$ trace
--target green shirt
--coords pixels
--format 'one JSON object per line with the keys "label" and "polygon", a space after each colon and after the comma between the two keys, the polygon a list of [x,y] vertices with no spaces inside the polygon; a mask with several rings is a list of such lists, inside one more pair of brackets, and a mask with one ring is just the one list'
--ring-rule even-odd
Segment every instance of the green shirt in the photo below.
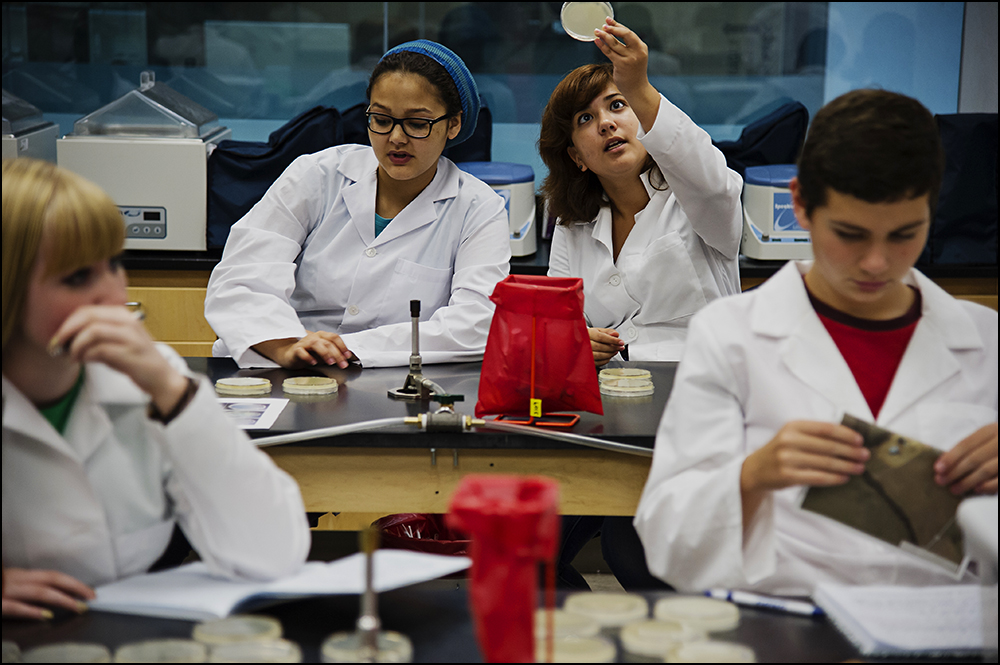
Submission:
{"label": "green shirt", "polygon": [[84,372],[82,367],[79,376],[76,382],[69,392],[54,403],[44,407],[39,407],[39,411],[50,423],[60,435],[64,434],[68,420],[81,389],[84,382]]}

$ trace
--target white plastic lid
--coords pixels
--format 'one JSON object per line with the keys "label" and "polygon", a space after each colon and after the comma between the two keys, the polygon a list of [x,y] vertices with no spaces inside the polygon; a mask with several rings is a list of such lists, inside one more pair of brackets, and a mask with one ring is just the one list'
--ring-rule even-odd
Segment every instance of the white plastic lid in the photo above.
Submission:
{"label": "white plastic lid", "polygon": [[656,604],[654,610],[654,617],[659,620],[676,621],[706,632],[722,632],[735,629],[739,623],[739,610],[736,605],[724,600],[702,597],[677,596],[659,599]]}
{"label": "white plastic lid", "polygon": [[169,662],[196,663],[206,662],[208,657],[208,650],[207,646],[193,640],[168,638],[144,641],[122,645],[115,653],[115,662],[122,663],[165,663]]}
{"label": "white plastic lid", "polygon": [[620,627],[636,621],[647,619],[649,614],[648,603],[644,597],[635,594],[617,593],[581,592],[568,596],[564,604],[564,610],[573,613],[586,615],[596,620],[601,627]]}
{"label": "white plastic lid", "polygon": [[24,651],[21,655],[21,662],[28,663],[107,663],[111,662],[111,651],[102,644],[74,642],[65,642],[38,646]]}
{"label": "white plastic lid", "polygon": [[271,383],[267,378],[249,377],[231,377],[217,380],[215,386],[216,392],[223,395],[238,396],[270,394],[271,388]]}
{"label": "white plastic lid", "polygon": [[282,386],[285,393],[297,395],[320,395],[331,394],[338,391],[338,382],[334,379],[326,377],[310,376],[294,377],[283,380]]}
{"label": "white plastic lid", "polygon": [[296,643],[283,639],[235,642],[217,645],[212,648],[209,662],[220,663],[298,663],[302,661],[302,651]]}
{"label": "white plastic lid", "polygon": [[750,648],[743,645],[733,643],[716,641],[704,641],[702,642],[689,642],[679,645],[670,651],[665,660],[666,662],[681,663],[756,663],[755,652]]}
{"label": "white plastic lid", "polygon": [[[561,610],[553,610],[554,635],[556,638],[567,637],[596,637],[600,631],[600,626],[594,618],[583,614],[577,614]],[[547,633],[547,610],[540,609],[535,612],[535,632],[536,640],[542,640]]]}
{"label": "white plastic lid", "polygon": [[707,640],[707,633],[675,621],[665,621],[653,619],[630,624],[622,628],[620,635],[623,648],[630,653],[650,657],[665,657],[669,651],[682,643]]}
{"label": "white plastic lid", "polygon": [[595,41],[594,30],[601,28],[606,17],[615,17],[610,2],[565,2],[562,7],[560,15],[562,27],[570,37],[580,41]]}
{"label": "white plastic lid", "polygon": [[[617,654],[614,645],[607,640],[599,637],[561,637],[553,641],[552,663],[608,663],[615,662]],[[540,663],[547,662],[547,647],[544,640],[536,640],[535,661]]]}
{"label": "white plastic lid", "polygon": [[234,615],[229,617],[200,623],[194,627],[192,637],[197,641],[205,644],[216,645],[249,641],[274,640],[282,637],[282,627],[280,622],[273,617],[258,615]]}
{"label": "white plastic lid", "polygon": [[654,386],[651,380],[645,379],[614,379],[601,381],[599,388],[602,394],[613,396],[628,397],[638,397],[650,395],[654,394]]}

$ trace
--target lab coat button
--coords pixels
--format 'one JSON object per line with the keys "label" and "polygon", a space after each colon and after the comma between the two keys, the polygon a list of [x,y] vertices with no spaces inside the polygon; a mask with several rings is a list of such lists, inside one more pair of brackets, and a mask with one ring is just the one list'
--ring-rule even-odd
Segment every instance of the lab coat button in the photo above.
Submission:
{"label": "lab coat button", "polygon": [[619,274],[615,274],[610,277],[609,283],[613,286],[617,286],[620,285],[621,281],[620,275]]}
{"label": "lab coat button", "polygon": [[376,248],[370,247],[365,250],[365,252],[366,256],[370,258],[376,256],[377,252]]}
{"label": "lab coat button", "polygon": [[352,316],[356,316],[359,312],[359,308],[358,307],[354,305],[350,305],[347,309],[348,314]]}

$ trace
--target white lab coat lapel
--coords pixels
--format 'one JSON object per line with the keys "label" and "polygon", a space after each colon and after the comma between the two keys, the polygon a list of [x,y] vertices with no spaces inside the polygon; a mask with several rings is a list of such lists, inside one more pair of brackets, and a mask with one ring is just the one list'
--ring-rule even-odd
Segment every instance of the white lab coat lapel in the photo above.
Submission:
{"label": "white lab coat lapel", "polygon": [[879,422],[890,422],[922,398],[960,371],[960,366],[953,353],[956,349],[980,349],[984,344],[973,321],[953,298],[916,270],[912,270],[906,281],[920,289],[922,301],[922,314],[902,359],[878,418]]}
{"label": "white lab coat lapel", "polygon": [[32,403],[4,376],[2,380],[4,400],[3,409],[3,429],[19,433],[53,449],[70,458],[76,460],[80,459],[79,455],[42,415]]}
{"label": "white lab coat lapel", "polygon": [[606,206],[602,206],[599,211],[592,230],[592,237],[598,242],[605,246],[610,256],[613,252],[612,245],[612,218],[610,208]]}
{"label": "white lab coat lapel", "polygon": [[375,240],[374,226],[375,222],[375,199],[377,188],[377,161],[372,151],[368,150],[345,155],[337,169],[340,173],[352,182],[344,187],[342,191],[343,199],[352,222],[366,246],[371,246]]}
{"label": "white lab coat lapel", "polygon": [[874,419],[866,401],[849,367],[810,303],[802,277],[810,264],[790,262],[761,287],[761,297],[756,301],[751,317],[751,327],[754,334],[785,339],[780,348],[780,360],[787,370],[804,384],[829,401],[838,412],[845,411],[859,418]]}
{"label": "white lab coat lapel", "polygon": [[86,364],[85,382],[67,425],[65,436],[84,463],[107,440],[112,436],[113,424],[108,410],[121,406],[131,408],[148,403],[148,398],[127,376],[112,370],[104,364]]}
{"label": "white lab coat lapel", "polygon": [[458,183],[459,177],[458,168],[447,158],[442,157],[438,159],[437,171],[433,180],[420,194],[401,211],[374,241],[373,245],[381,245],[431,223],[437,220],[438,214],[436,202],[456,197],[458,193]]}

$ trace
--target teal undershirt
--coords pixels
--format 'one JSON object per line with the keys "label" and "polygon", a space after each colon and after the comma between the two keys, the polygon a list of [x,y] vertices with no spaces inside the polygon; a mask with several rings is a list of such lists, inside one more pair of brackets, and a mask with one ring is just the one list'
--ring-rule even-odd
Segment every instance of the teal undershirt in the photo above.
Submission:
{"label": "teal undershirt", "polygon": [[376,213],[375,216],[375,236],[377,237],[388,225],[393,219],[387,219],[382,217]]}
{"label": "teal undershirt", "polygon": [[53,404],[44,407],[40,407],[39,411],[60,435],[64,434],[68,420],[81,389],[84,381],[84,372],[82,367],[79,376],[76,382],[69,392]]}

